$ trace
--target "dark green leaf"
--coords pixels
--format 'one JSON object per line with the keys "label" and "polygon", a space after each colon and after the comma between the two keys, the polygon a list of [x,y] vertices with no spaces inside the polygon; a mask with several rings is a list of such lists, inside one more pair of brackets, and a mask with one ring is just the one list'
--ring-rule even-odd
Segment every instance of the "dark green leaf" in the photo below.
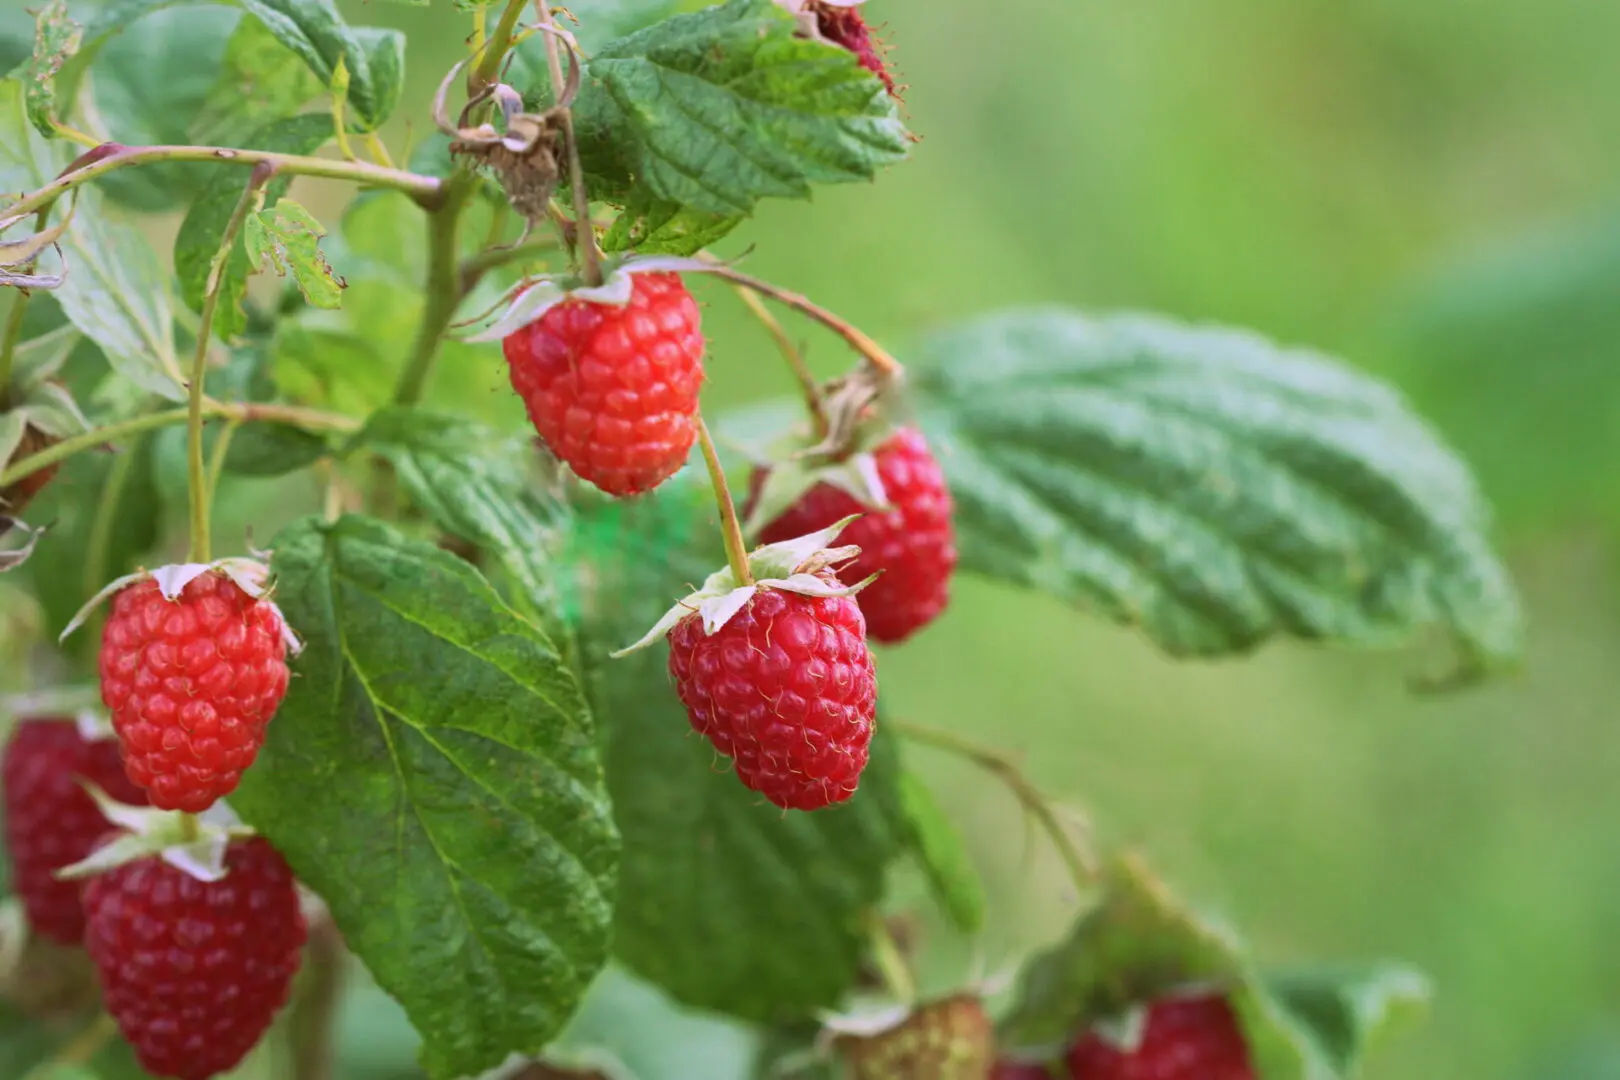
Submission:
{"label": "dark green leaf", "polygon": [[547,628],[557,636],[564,632],[561,617],[564,581],[551,562],[561,530],[567,527],[565,510],[559,503],[540,494],[536,481],[522,465],[529,458],[522,440],[501,435],[476,422],[417,409],[389,407],[372,414],[356,443],[382,456],[394,467],[403,491],[437,526],[493,554],[515,583],[523,600],[517,606],[526,612],[555,619]]}
{"label": "dark green leaf", "polygon": [[224,467],[227,472],[235,475],[253,477],[275,477],[303,469],[329,452],[329,447],[324,439],[308,431],[287,424],[253,423],[241,427],[234,434],[227,450]]}
{"label": "dark green leaf", "polygon": [[1263,985],[1312,1043],[1316,1056],[1329,1064],[1338,1075],[1353,1075],[1363,1055],[1392,1034],[1422,1019],[1433,991],[1427,978],[1404,964],[1387,964],[1362,967],[1267,974]]}
{"label": "dark green leaf", "polygon": [[912,773],[901,776],[901,795],[915,853],[941,909],[958,929],[966,933],[977,933],[983,926],[987,904],[983,884],[958,832],[925,784]]}
{"label": "dark green leaf", "polygon": [[275,207],[252,213],[245,223],[243,242],[249,265],[255,270],[292,276],[307,303],[316,308],[331,309],[340,307],[344,283],[334,275],[318,243],[326,231],[299,203],[283,198]]}
{"label": "dark green leaf", "polygon": [[[240,168],[219,166],[197,197],[180,228],[175,241],[174,264],[182,298],[193,311],[201,310],[211,263],[218,251],[227,225],[241,197],[247,178]],[[258,149],[293,154],[310,154],[332,135],[330,118],[318,114],[278,119],[248,140]],[[214,332],[225,341],[241,333],[247,322],[241,306],[252,267],[244,248],[237,246],[230,256],[220,285],[221,295],[215,314]],[[266,206],[273,206],[291,183],[290,176],[273,179],[266,187]]]}
{"label": "dark green leaf", "polygon": [[[95,61],[92,89],[95,106],[112,138],[127,144],[181,144],[190,142],[190,128],[207,99],[234,27],[245,21],[235,12],[213,5],[178,8],[157,12],[140,20],[104,44]],[[116,202],[142,212],[159,212],[182,207],[212,175],[210,165],[154,163],[111,173],[98,182]],[[226,145],[253,145],[238,142],[248,131],[235,131]]]}
{"label": "dark green leaf", "polygon": [[283,44],[303,58],[324,85],[330,85],[339,57],[344,60],[350,79],[348,99],[353,119],[364,130],[374,130],[385,121],[397,102],[402,85],[404,35],[396,30],[367,28],[364,32],[348,27],[331,0],[238,0],[243,8],[261,20]]}
{"label": "dark green leaf", "polygon": [[301,58],[280,42],[259,19],[241,18],[225,49],[219,73],[206,96],[202,108],[191,125],[190,135],[194,142],[231,145],[246,134],[293,115],[325,89]]}
{"label": "dark green leaf", "polygon": [[277,601],[307,645],[261,757],[231,802],[283,851],[299,876],[324,897],[348,943],[384,988],[400,1000],[424,1040],[423,1061],[431,1077],[447,1079],[491,1069],[513,1052],[536,1052],[566,1023],[606,958],[617,845],[588,712],[575,677],[543,632],[508,609],[476,571],[456,557],[369,519],[349,516],[333,524],[307,519],[284,530],[276,540]]}
{"label": "dark green leaf", "polygon": [[81,26],[69,17],[66,0],[49,0],[37,13],[32,57],[22,75],[24,81],[27,113],[36,130],[49,139],[56,137],[55,76],[65,61],[77,51],[80,42]]}
{"label": "dark green leaf", "polygon": [[1213,656],[1245,651],[1276,635],[1392,646],[1430,627],[1447,637],[1459,655],[1459,678],[1514,659],[1521,645],[1521,617],[1514,589],[1487,541],[1487,512],[1463,463],[1383,384],[1313,353],[1283,350],[1251,334],[1132,316],[1098,320],[1048,309],[989,318],[926,343],[914,380],[917,402],[956,495],[963,568],[1047,592],[1140,628],[1173,655]]}
{"label": "dark green leaf", "polygon": [[907,135],[882,84],[842,48],[795,36],[795,19],[769,0],[733,0],[698,13],[677,16],[607,45],[594,55],[578,108],[582,152],[599,197],[621,202],[631,189],[631,177],[650,197],[720,217],[745,215],[764,197],[807,197],[811,184],[870,179],[880,167],[899,161],[907,154]]}
{"label": "dark green leaf", "polygon": [[602,245],[605,251],[634,250],[642,254],[689,255],[718,241],[742,222],[741,217],[710,214],[685,208],[675,203],[656,200],[647,203],[639,194],[633,194],[630,203],[616,220],[603,238]]}
{"label": "dark green leaf", "polygon": [[797,1017],[837,1002],[854,983],[865,937],[864,919],[882,896],[886,868],[906,847],[907,830],[899,803],[897,751],[881,724],[858,794],[844,805],[814,813],[781,812],[741,785],[706,741],[693,734],[682,707],[670,689],[663,646],[610,661],[603,654],[635,639],[680,595],[723,560],[711,497],[700,475],[689,469],[640,500],[584,508],[563,560],[579,567],[571,577],[595,586],[580,601],[593,704],[607,738],[607,764],[616,817],[625,845],[615,935],[615,955],[630,968],[686,1003],[761,1021]]}

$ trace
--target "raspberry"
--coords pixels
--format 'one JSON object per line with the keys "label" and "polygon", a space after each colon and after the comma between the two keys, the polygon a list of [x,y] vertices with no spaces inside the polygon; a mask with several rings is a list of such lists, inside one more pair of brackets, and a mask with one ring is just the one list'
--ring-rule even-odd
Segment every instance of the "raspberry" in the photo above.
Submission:
{"label": "raspberry", "polygon": [[[848,581],[882,573],[857,596],[872,639],[889,644],[901,642],[936,618],[949,603],[949,580],[957,563],[953,521],[953,502],[939,466],[920,431],[902,427],[873,453],[891,509],[881,513],[863,505],[847,492],[823,481],[761,530],[761,542],[772,543],[825,528],[854,513],[863,515],[844,529],[839,542],[861,547],[861,555],[841,571]],[[764,473],[756,470],[751,487],[756,497],[764,481]]]}
{"label": "raspberry", "polygon": [[874,1036],[838,1039],[851,1080],[985,1080],[994,1057],[994,1031],[980,1000],[972,995],[962,994],[917,1007],[903,1022]]}
{"label": "raspberry", "polygon": [[825,38],[853,53],[863,67],[880,78],[891,96],[898,96],[896,84],[888,69],[868,26],[856,7],[842,7],[813,1],[811,5],[817,16],[818,29]]}
{"label": "raspberry", "polygon": [[267,725],[285,695],[289,679],[282,616],[271,602],[250,596],[225,573],[211,570],[189,582],[175,600],[165,599],[155,581],[147,576],[117,592],[104,632],[100,655],[101,693],[121,742],[128,778],[147,790],[152,805],[163,809],[199,812],[236,788],[242,773],[255,759]]}
{"label": "raspberry", "polygon": [[699,309],[678,275],[671,273],[636,273],[630,302],[624,307],[571,298],[549,309],[542,317],[505,337],[503,345],[512,383],[543,442],[580,477],[608,494],[622,497],[649,491],[682,467],[693,445],[705,343],[701,333]]}
{"label": "raspberry", "polygon": [[741,782],[783,809],[813,810],[843,801],[853,794],[866,763],[875,722],[876,678],[859,606],[851,597],[814,597],[763,587],[713,635],[705,634],[702,619],[694,613],[671,628],[669,668],[693,728],[734,761]]}
{"label": "raspberry", "polygon": [[1164,999],[1151,1006],[1139,1046],[1132,1052],[1124,1052],[1108,1044],[1094,1032],[1084,1036],[1068,1052],[1068,1064],[1073,1080],[1255,1080],[1246,1043],[1230,1004],[1222,995]]}
{"label": "raspberry", "polygon": [[3,776],[6,844],[13,871],[13,884],[35,932],[62,945],[79,945],[85,926],[79,882],[56,880],[54,872],[87,856],[111,826],[78,780],[93,781],[117,801],[145,806],[145,794],[125,777],[116,745],[112,740],[87,741],[71,721],[60,719],[31,719],[18,722],[0,760],[0,772]]}
{"label": "raspberry", "polygon": [[87,880],[83,892],[88,921],[86,946],[97,970],[105,1005],[146,1071],[178,1080],[203,1080],[232,1068],[254,1047],[287,997],[307,933],[291,871],[279,853],[262,837],[233,841],[225,856],[226,877],[206,883],[155,857],[125,864]]}
{"label": "raspberry", "polygon": [[1055,1073],[1044,1064],[1001,1060],[996,1063],[988,1080],[1055,1080],[1059,1074]]}

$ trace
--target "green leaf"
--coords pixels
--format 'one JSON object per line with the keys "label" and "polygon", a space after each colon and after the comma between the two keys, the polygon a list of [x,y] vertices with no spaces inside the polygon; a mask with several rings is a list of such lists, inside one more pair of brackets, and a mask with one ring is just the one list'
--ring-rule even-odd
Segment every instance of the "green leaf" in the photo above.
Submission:
{"label": "green leaf", "polygon": [[998,1027],[998,1042],[1005,1048],[1030,1053],[1059,1049],[1093,1024],[1114,1020],[1167,994],[1194,985],[1227,995],[1239,1017],[1259,1075],[1269,1080],[1346,1080],[1369,1040],[1382,1033],[1387,1021],[1411,1002],[1424,981],[1409,969],[1390,967],[1329,982],[1313,979],[1292,983],[1296,998],[1274,997],[1273,985],[1287,991],[1289,982],[1268,983],[1254,971],[1240,937],[1189,910],[1134,856],[1126,856],[1109,867],[1099,902],[1079,917],[1066,940],[1030,960],[1020,974],[1015,1004]]}
{"label": "green leaf", "polygon": [[177,401],[185,399],[173,337],[173,305],[168,272],[143,233],[137,226],[113,218],[95,186],[87,185],[78,188],[75,218],[60,243],[69,272],[65,283],[52,293],[71,323],[101,348],[113,370],[143,390]]}
{"label": "green leaf", "polygon": [[244,245],[249,264],[255,271],[268,269],[282,276],[291,273],[306,301],[316,308],[335,309],[341,305],[343,282],[335,277],[329,264],[319,247],[319,240],[326,235],[324,228],[304,207],[289,199],[282,199],[275,207],[250,214],[245,224]]}
{"label": "green leaf", "polygon": [[[247,179],[239,168],[219,166],[197,197],[175,237],[174,263],[181,297],[194,312],[201,310],[212,260],[217,254],[229,221],[241,197]],[[309,155],[333,134],[328,116],[306,115],[276,120],[248,140],[254,147],[274,152]],[[236,247],[228,259],[220,285],[221,294],[215,315],[214,332],[223,340],[231,340],[245,329],[247,319],[241,307],[252,265],[244,247]],[[291,177],[272,178],[265,191],[266,207],[273,207],[291,183]]]}
{"label": "green leaf", "polygon": [[[96,112],[113,139],[126,144],[182,144],[190,142],[189,130],[208,97],[235,26],[252,22],[221,6],[189,6],[155,13],[135,23],[104,45],[95,60],[92,95]],[[203,164],[153,163],[111,173],[98,182],[115,202],[142,212],[163,212],[183,206],[220,167]],[[250,145],[236,141],[249,132],[237,131],[226,145]]]}
{"label": "green leaf", "polygon": [[499,434],[477,422],[412,408],[386,407],[373,414],[355,442],[385,458],[394,468],[402,490],[437,526],[493,554],[518,587],[521,611],[555,620],[545,628],[557,637],[566,631],[562,622],[564,575],[559,574],[552,562],[560,531],[568,525],[564,506],[539,494],[536,482],[521,465],[528,457],[523,439]]}
{"label": "green leaf", "polygon": [[370,519],[350,516],[331,524],[308,518],[285,529],[274,542],[277,601],[306,646],[260,758],[231,803],[282,850],[299,876],[324,898],[347,942],[384,988],[401,1001],[424,1041],[423,1062],[431,1078],[448,1078],[487,1071],[515,1052],[534,1053],[562,1028],[606,959],[617,846],[589,715],[577,681],[542,631],[516,615],[466,562]]}
{"label": "green leaf", "polygon": [[619,660],[606,660],[606,652],[635,640],[691,582],[700,581],[723,557],[710,493],[697,470],[685,470],[650,495],[630,502],[602,502],[583,508],[561,561],[578,567],[569,576],[593,586],[581,599],[582,635],[593,705],[606,734],[609,783],[624,847],[614,953],[626,966],[681,1001],[755,1020],[794,1018],[834,1004],[853,986],[865,939],[864,920],[883,895],[885,870],[906,848],[908,833],[900,805],[897,751],[881,723],[859,791],[848,803],[815,813],[781,812],[741,785],[706,741],[693,734],[683,708],[669,688],[666,650],[658,646]]}
{"label": "green leaf", "polygon": [[1521,616],[1514,589],[1487,541],[1487,512],[1465,467],[1386,385],[1313,353],[1284,350],[1246,332],[1186,327],[1146,316],[1092,319],[1057,309],[989,317],[925,343],[912,381],[917,404],[957,499],[957,523],[963,568],[1060,597],[1141,629],[1174,656],[1215,656],[1243,652],[1276,635],[1386,646],[1433,628],[1455,647],[1459,680],[1515,658],[1522,642]]}
{"label": "green leaf", "polygon": [[33,127],[27,118],[24,85],[17,77],[0,78],[0,193],[19,195],[38,188],[54,176],[65,162],[56,151]]}
{"label": "green leaf", "polygon": [[902,160],[908,149],[907,134],[883,85],[842,48],[795,36],[795,19],[769,0],[733,0],[698,13],[679,15],[607,45],[595,54],[577,112],[582,152],[599,197],[623,202],[633,177],[648,197],[719,217],[746,215],[762,197],[808,197],[811,184],[871,179],[880,167]]}
{"label": "green leaf", "polygon": [[1370,966],[1267,974],[1263,982],[1268,992],[1284,1008],[1311,1043],[1315,1056],[1328,1063],[1337,1075],[1353,1075],[1364,1053],[1390,1036],[1423,1019],[1433,990],[1425,975],[1404,964],[1383,964]]}
{"label": "green leaf", "polygon": [[298,55],[289,49],[258,19],[241,19],[226,46],[219,72],[190,128],[191,140],[206,144],[232,144],[248,133],[297,113],[303,106],[323,93],[324,87]]}
{"label": "green leaf", "polygon": [[900,790],[906,820],[910,827],[912,847],[940,907],[956,928],[966,933],[976,933],[983,927],[987,905],[984,886],[958,831],[941,808],[926,784],[908,771],[902,775]]}
{"label": "green leaf", "polygon": [[56,137],[55,77],[65,61],[79,49],[81,26],[69,17],[66,0],[49,0],[36,16],[35,41],[31,59],[23,73],[27,114],[35,129],[48,139]]}
{"label": "green leaf", "polygon": [[675,203],[660,200],[646,201],[638,194],[632,193],[631,201],[602,239],[603,250],[610,252],[634,250],[642,254],[690,255],[720,240],[742,222],[742,217],[710,214],[685,208]]}

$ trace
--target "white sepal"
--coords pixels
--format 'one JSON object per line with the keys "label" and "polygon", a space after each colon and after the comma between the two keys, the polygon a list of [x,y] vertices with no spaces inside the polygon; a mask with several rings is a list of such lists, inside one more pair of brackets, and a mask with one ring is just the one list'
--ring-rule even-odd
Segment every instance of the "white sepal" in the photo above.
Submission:
{"label": "white sepal", "polygon": [[59,636],[59,641],[64,640],[83,624],[95,608],[125,588],[149,577],[157,584],[162,596],[171,602],[177,600],[187,585],[210,571],[222,572],[247,595],[270,604],[277,616],[283,639],[290,654],[297,655],[302,649],[302,643],[291,630],[280,608],[265,599],[269,592],[270,569],[265,563],[257,559],[237,556],[220,559],[205,564],[199,563],[173,564],[120,577],[109,583],[81,607]]}
{"label": "white sepal", "polygon": [[[80,717],[85,713],[97,713],[101,703],[98,687],[88,686],[59,687],[0,697],[0,712],[20,720],[62,717]],[[92,737],[81,720],[81,732],[88,739]]]}
{"label": "white sepal", "polygon": [[226,875],[225,856],[232,839],[254,835],[222,799],[194,819],[183,812],[132,806],[115,801],[95,784],[80,780],[108,821],[128,831],[82,860],[56,871],[56,878],[67,880],[89,877],[144,858],[157,857],[197,879],[208,882],[219,881]]}
{"label": "white sepal", "polygon": [[908,1004],[885,1001],[861,1007],[857,1006],[843,1013],[824,1012],[816,1017],[822,1025],[823,1036],[846,1036],[858,1038],[874,1038],[902,1026],[913,1015],[914,1007]]}
{"label": "white sepal", "polygon": [[763,466],[767,470],[765,480],[744,524],[745,532],[755,534],[795,504],[808,492],[821,483],[826,483],[850,495],[856,502],[872,511],[885,512],[892,508],[873,453],[863,451],[835,464],[817,465],[791,459],[784,461],[768,458]]}
{"label": "white sepal", "polygon": [[749,571],[756,584],[743,585],[728,565],[710,574],[701,588],[677,601],[638,641],[609,655],[616,659],[640,650],[667,634],[679,621],[695,613],[702,617],[705,634],[713,635],[738,613],[761,587],[820,597],[853,595],[874,580],[876,575],[854,585],[831,584],[816,576],[816,571],[847,562],[860,554],[856,546],[829,547],[835,537],[859,515],[852,515],[823,530],[783,542],[757,547],[747,558]]}
{"label": "white sepal", "polygon": [[1140,1047],[1145,1033],[1149,1011],[1148,1005],[1137,1004],[1123,1011],[1098,1019],[1092,1023],[1091,1029],[1103,1043],[1123,1054],[1134,1054]]}
{"label": "white sepal", "polygon": [[596,304],[622,307],[630,303],[633,296],[633,275],[640,273],[701,273],[714,271],[714,264],[696,259],[678,256],[634,256],[604,265],[604,281],[598,286],[585,285],[573,274],[537,277],[516,287],[508,309],[486,328],[463,339],[469,342],[485,342],[498,341],[539,320],[553,308],[569,300],[582,300]]}

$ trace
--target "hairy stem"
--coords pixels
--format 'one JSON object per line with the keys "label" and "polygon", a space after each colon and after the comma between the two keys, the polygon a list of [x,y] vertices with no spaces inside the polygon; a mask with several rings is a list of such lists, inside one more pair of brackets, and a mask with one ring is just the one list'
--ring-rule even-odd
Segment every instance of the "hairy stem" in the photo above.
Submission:
{"label": "hairy stem", "polygon": [[[582,263],[583,276],[588,286],[600,285],[603,280],[601,261],[591,217],[589,195],[584,182],[583,168],[577,145],[571,108],[561,112],[560,123],[566,148],[574,209],[577,247]],[[545,33],[545,47],[554,98],[560,101],[565,85],[558,34]],[[549,0],[536,0],[543,28],[555,29],[555,23]]]}
{"label": "hairy stem", "polygon": [[821,397],[820,387],[800,351],[781,324],[753,291],[734,284],[733,290],[770,334],[799,384],[814,426],[814,433],[817,439],[824,439],[828,434],[829,426]]}
{"label": "hairy stem", "polygon": [[485,48],[481,61],[469,76],[467,90],[469,98],[475,97],[496,79],[502,63],[511,47],[519,20],[528,0],[508,0],[492,35],[486,41],[476,42],[477,47]]}
{"label": "hairy stem", "polygon": [[332,1080],[334,1073],[334,1042],[335,1012],[341,1000],[345,958],[343,941],[329,914],[315,921],[310,930],[304,966],[304,985],[290,1015],[290,1032],[294,1057],[292,1077],[296,1080]]}
{"label": "hairy stem", "polygon": [[1007,787],[1027,812],[1042,828],[1060,857],[1077,889],[1083,893],[1095,882],[1098,870],[1094,856],[1081,850],[1060,821],[1052,804],[1024,775],[1021,769],[1003,753],[956,734],[891,718],[888,722],[903,736],[956,755],[991,773]]}
{"label": "hairy stem", "polygon": [[[146,414],[112,424],[59,442],[35,454],[12,463],[0,473],[0,487],[7,487],[43,469],[83,452],[129,436],[164,427],[187,422],[190,415],[189,407]],[[282,423],[312,431],[354,431],[361,423],[350,417],[301,407],[267,403],[221,403],[210,399],[203,402],[207,415],[252,422]]]}
{"label": "hairy stem", "polygon": [[276,168],[272,163],[261,163],[255,166],[240,198],[224,228],[220,244],[209,266],[189,382],[188,451],[188,485],[190,504],[190,562],[208,562],[210,557],[210,492],[203,458],[204,387],[214,319],[217,311],[225,270],[244,222],[262,198],[263,189],[275,174]]}
{"label": "hairy stem", "polygon": [[799,312],[829,328],[840,336],[870,364],[886,377],[897,378],[903,374],[903,365],[862,331],[837,315],[813,303],[807,298],[736,270],[711,258],[711,272],[738,286],[766,296]]}
{"label": "hairy stem", "polygon": [[396,384],[394,403],[411,406],[419,401],[445,333],[464,294],[457,261],[458,239],[461,213],[473,190],[473,175],[459,170],[449,179],[445,202],[429,215],[429,246],[425,303],[412,353]]}
{"label": "hairy stem", "polygon": [[92,160],[68,170],[52,182],[9,205],[0,207],[0,227],[10,223],[20,216],[49,206],[60,196],[78,186],[122,168],[158,162],[219,162],[252,167],[268,163],[280,173],[330,178],[401,191],[429,210],[438,207],[445,198],[445,182],[433,177],[356,161],[347,161],[263,151],[212,146],[167,145],[130,146],[108,142],[87,156]]}
{"label": "hairy stem", "polygon": [[739,586],[752,586],[754,582],[747,560],[747,550],[734,501],[711,435],[700,413],[695,419],[699,441],[721,515],[724,540],[728,561]]}

